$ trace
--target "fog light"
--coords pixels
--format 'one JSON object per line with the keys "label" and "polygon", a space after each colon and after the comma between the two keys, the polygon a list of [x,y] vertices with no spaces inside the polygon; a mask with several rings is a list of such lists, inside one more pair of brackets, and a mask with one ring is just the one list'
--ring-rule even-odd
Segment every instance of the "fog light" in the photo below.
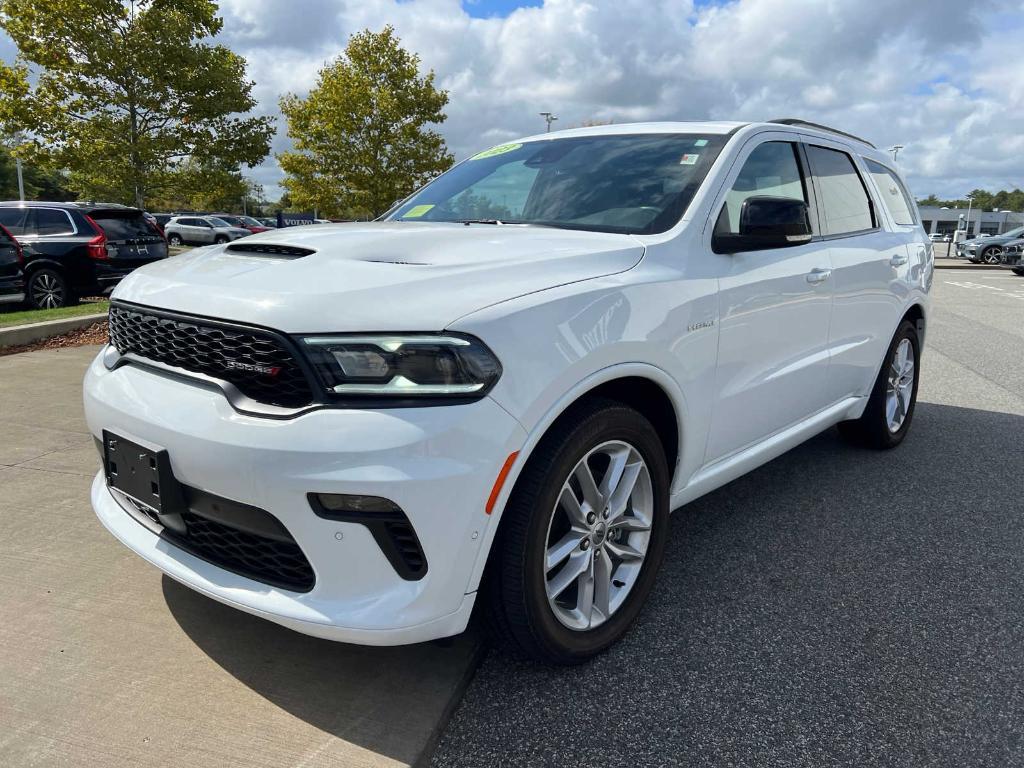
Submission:
{"label": "fog light", "polygon": [[388,514],[401,513],[402,511],[398,506],[389,500],[381,497],[343,494],[314,494],[323,511],[342,513],[369,514]]}

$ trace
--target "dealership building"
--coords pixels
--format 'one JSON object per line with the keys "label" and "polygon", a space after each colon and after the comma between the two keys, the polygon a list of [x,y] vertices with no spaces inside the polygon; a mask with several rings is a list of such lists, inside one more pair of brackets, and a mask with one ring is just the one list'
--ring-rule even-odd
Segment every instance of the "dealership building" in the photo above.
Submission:
{"label": "dealership building", "polygon": [[1024,225],[1024,213],[1008,211],[987,211],[974,208],[943,208],[931,206],[919,206],[919,212],[926,233],[951,234],[960,229],[966,229],[969,237],[974,237],[981,234],[996,235]]}

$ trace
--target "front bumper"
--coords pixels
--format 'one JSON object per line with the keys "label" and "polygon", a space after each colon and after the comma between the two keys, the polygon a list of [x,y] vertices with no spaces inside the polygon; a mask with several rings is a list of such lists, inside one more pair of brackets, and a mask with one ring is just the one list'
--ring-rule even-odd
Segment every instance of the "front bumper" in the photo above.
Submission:
{"label": "front bumper", "polygon": [[[308,558],[317,579],[310,592],[293,592],[242,576],[189,554],[141,524],[120,505],[99,473],[92,487],[92,502],[99,519],[120,541],[173,578],[217,600],[307,634],[342,641],[379,645],[417,642],[458,633],[465,628],[474,601],[471,579],[490,518],[483,508],[504,459],[527,439],[520,425],[489,397],[469,405],[374,410],[321,409],[290,419],[276,420],[238,414],[220,391],[155,370],[128,364],[108,371],[99,355],[90,367],[85,380],[85,411],[90,430],[99,439],[104,429],[134,441],[167,449],[175,478],[189,486],[268,511],[284,525]],[[308,492],[358,494],[388,498],[404,510],[417,535],[428,564],[427,574],[415,582],[401,578],[364,525],[318,518],[306,497]]]}

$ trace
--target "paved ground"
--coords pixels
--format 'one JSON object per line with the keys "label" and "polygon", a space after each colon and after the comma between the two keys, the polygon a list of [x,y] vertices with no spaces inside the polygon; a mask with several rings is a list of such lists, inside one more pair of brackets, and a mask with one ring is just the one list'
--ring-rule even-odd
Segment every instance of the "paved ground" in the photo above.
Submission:
{"label": "paved ground", "polygon": [[412,763],[422,752],[471,663],[476,640],[465,635],[448,648],[430,645],[396,649],[359,648],[309,638],[215,603],[165,578],[113,539],[99,524],[88,505],[88,487],[99,461],[81,414],[81,377],[96,347],[26,353],[0,358],[0,653],[0,766],[15,768],[34,766],[158,766],[220,768],[227,766],[391,766]]}
{"label": "paved ground", "polygon": [[652,600],[626,641],[586,667],[570,670],[539,669],[492,650],[481,667],[434,754],[435,766],[780,766],[1007,766],[1024,764],[1024,280],[1007,272],[939,271],[920,398],[912,434],[897,452],[875,453],[849,448],[832,431],[674,514],[668,557]]}

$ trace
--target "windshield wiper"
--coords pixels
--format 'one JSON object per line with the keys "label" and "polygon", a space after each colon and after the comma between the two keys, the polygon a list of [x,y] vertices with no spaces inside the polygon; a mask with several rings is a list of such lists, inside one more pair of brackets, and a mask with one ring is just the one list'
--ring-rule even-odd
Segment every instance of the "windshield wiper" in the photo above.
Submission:
{"label": "windshield wiper", "polygon": [[467,226],[471,224],[478,224],[501,225],[505,224],[505,222],[495,219],[463,219],[461,220],[454,220],[455,223],[461,223]]}

